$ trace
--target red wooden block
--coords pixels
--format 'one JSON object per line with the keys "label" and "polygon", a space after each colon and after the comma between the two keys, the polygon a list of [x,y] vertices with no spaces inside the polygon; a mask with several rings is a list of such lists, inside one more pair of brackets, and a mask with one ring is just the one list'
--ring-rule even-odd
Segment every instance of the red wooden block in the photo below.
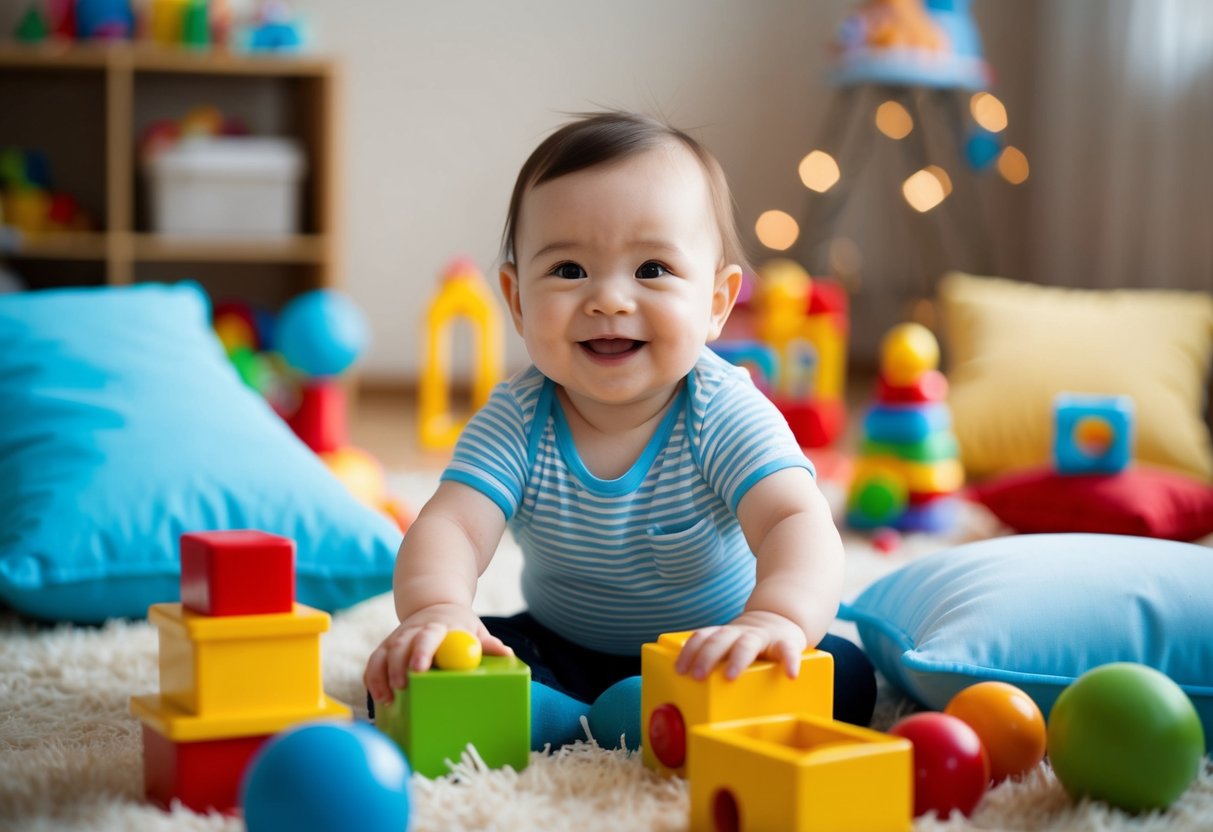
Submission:
{"label": "red wooden block", "polygon": [[287,421],[297,436],[317,454],[331,452],[349,444],[346,420],[346,402],[343,388],[337,383],[332,381],[311,382],[302,389],[300,402],[297,410]]}
{"label": "red wooden block", "polygon": [[839,283],[818,279],[813,279],[810,297],[809,312],[813,314],[834,313],[838,315],[840,323],[844,332],[849,305],[849,298],[845,289]]}
{"label": "red wooden block", "polygon": [[181,575],[181,599],[184,607],[197,613],[213,616],[249,615],[291,612],[293,608],[295,583],[294,568],[295,544],[291,539],[254,530],[234,530],[183,534],[180,539]]}
{"label": "red wooden block", "polygon": [[198,813],[210,809],[230,814],[238,808],[240,782],[249,761],[270,735],[263,735],[185,742],[176,742],[168,739],[144,723],[142,727],[144,758],[144,783],[146,799],[168,810],[174,798]]}
{"label": "red wooden block", "polygon": [[945,376],[937,370],[931,370],[923,373],[913,384],[904,386],[895,386],[888,383],[882,376],[878,380],[876,397],[879,402],[893,404],[933,402],[940,402],[946,400],[948,389],[948,383]]}
{"label": "red wooden block", "polygon": [[815,448],[828,446],[841,436],[846,426],[846,406],[841,400],[825,401],[794,401],[783,399],[774,399],[774,403],[783,415],[798,442],[802,447]]}

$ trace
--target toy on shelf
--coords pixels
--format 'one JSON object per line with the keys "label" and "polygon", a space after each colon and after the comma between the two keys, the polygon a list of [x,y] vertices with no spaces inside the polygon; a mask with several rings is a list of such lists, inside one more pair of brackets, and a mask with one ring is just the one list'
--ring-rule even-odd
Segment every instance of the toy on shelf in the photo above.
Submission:
{"label": "toy on shelf", "polygon": [[[778,829],[799,832],[870,830],[909,831],[913,803],[911,744],[905,739],[821,717],[787,714],[700,725],[691,730],[689,775],[690,785],[690,828],[696,830]],[[860,782],[864,793],[875,797],[865,800],[856,790]]]}
{"label": "toy on shelf", "polygon": [[447,760],[457,761],[468,744],[474,745],[481,759],[490,767],[512,766],[518,772],[528,765],[531,742],[530,668],[513,656],[484,656],[472,666],[467,645],[468,632],[450,631],[438,651],[445,661],[453,655],[460,656],[452,668],[436,666],[426,671],[409,671],[407,688],[395,690],[392,703],[375,707],[375,724],[399,745],[417,772],[432,778],[449,773]]}
{"label": "toy on shelf", "polygon": [[642,671],[641,710],[642,752],[645,765],[665,775],[685,774],[687,755],[687,739],[694,726],[736,719],[793,713],[831,718],[833,706],[833,657],[823,651],[805,650],[799,674],[795,679],[789,679],[781,662],[756,661],[732,681],[724,679],[724,667],[718,667],[702,682],[673,669],[679,653],[692,632],[662,634],[657,642],[642,645]]}
{"label": "toy on shelf", "polygon": [[47,20],[37,3],[31,3],[20,18],[13,35],[14,39],[19,43],[32,44],[38,44],[46,41],[50,33],[50,28]]}
{"label": "toy on shelf", "polygon": [[963,470],[958,457],[958,445],[951,429],[951,414],[946,402],[947,381],[937,369],[940,348],[933,334],[920,324],[908,323],[892,328],[883,339],[876,403],[867,412],[863,421],[863,438],[848,494],[847,523],[857,529],[891,528],[903,531],[938,532],[954,526],[958,508],[956,493],[963,484]]}
{"label": "toy on shelf", "polygon": [[1096,667],[1082,674],[1058,696],[1048,721],[1048,752],[1055,775],[1074,799],[1094,798],[1133,813],[1167,809],[1201,773],[1206,740],[1197,710],[1183,689],[1166,675],[1142,664],[1113,663]]}
{"label": "toy on shelf", "polygon": [[365,724],[319,722],[288,729],[265,744],[250,762],[240,792],[240,803],[247,832],[287,832],[294,829],[315,832],[343,832],[354,829],[364,832],[403,832],[409,828],[410,796],[409,785],[410,767],[396,745],[375,728]]}
{"label": "toy on shelf", "polygon": [[319,636],[330,627],[328,614],[294,602],[293,570],[294,544],[288,539],[256,531],[220,531],[181,535],[182,602],[153,604],[147,618],[159,631],[159,693],[132,697],[129,708],[142,722],[146,798],[168,809],[174,799],[197,811],[232,812],[237,806],[240,777],[252,756],[270,736],[296,723],[322,718],[350,719],[350,709],[324,695]]}
{"label": "toy on shelf", "polygon": [[471,413],[487,403],[493,388],[503,377],[503,332],[500,312],[487,281],[469,258],[458,258],[449,265],[440,286],[427,311],[424,361],[419,390],[419,438],[423,447],[434,451],[452,448],[468,419],[452,414],[450,402],[451,350],[454,327],[461,321],[469,326],[474,337]]}
{"label": "toy on shelf", "polygon": [[966,723],[955,717],[943,713],[921,712],[905,717],[890,728],[889,733],[909,740],[913,746],[913,785],[915,818],[934,811],[940,818],[947,818],[954,808],[968,817],[986,793],[990,780],[990,769],[986,752],[979,737]]}
{"label": "toy on shelf", "polygon": [[779,258],[764,263],[728,322],[722,338],[710,345],[722,358],[749,369],[757,384],[780,409],[801,446],[812,448],[826,447],[840,437],[847,423],[844,397],[848,312],[848,296],[836,283],[814,279],[795,261]]}
{"label": "toy on shelf", "polygon": [[344,294],[331,290],[317,290],[298,296],[287,303],[277,317],[243,303],[228,301],[216,305],[211,323],[230,360],[245,383],[262,394],[302,441],[318,455],[334,475],[362,502],[383,512],[405,531],[413,518],[406,505],[389,493],[384,468],[372,454],[348,443],[346,394],[339,377],[355,363],[370,340],[366,320],[360,309]]}
{"label": "toy on shelf", "polygon": [[1097,395],[1062,393],[1054,399],[1054,427],[1053,460],[1056,471],[1061,474],[1115,474],[1125,469],[1131,461],[1133,450],[1133,400],[1127,396]]}
{"label": "toy on shelf", "polygon": [[0,221],[22,234],[33,235],[58,232],[89,231],[95,226],[92,220],[71,195],[53,188],[49,161],[43,152],[6,146],[0,150]]}
{"label": "toy on shelf", "polygon": [[991,72],[983,58],[980,36],[970,10],[971,0],[868,0],[842,22],[835,41],[833,79],[839,85],[861,84],[911,85],[944,88],[983,89],[990,84]]}
{"label": "toy on shelf", "polygon": [[129,0],[75,0],[75,25],[77,38],[109,41],[130,40],[135,36],[135,13]]}

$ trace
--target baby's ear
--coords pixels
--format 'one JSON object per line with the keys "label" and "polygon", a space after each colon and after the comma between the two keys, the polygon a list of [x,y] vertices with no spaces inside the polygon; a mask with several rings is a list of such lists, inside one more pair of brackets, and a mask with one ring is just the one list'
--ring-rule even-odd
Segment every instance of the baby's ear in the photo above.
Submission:
{"label": "baby's ear", "polygon": [[714,340],[718,337],[734,306],[742,285],[742,268],[734,263],[723,267],[716,275],[711,309],[711,317],[708,341]]}
{"label": "baby's ear", "polygon": [[523,329],[522,312],[516,266],[508,262],[501,265],[499,273],[499,281],[502,293],[511,314],[517,332],[522,335]]}

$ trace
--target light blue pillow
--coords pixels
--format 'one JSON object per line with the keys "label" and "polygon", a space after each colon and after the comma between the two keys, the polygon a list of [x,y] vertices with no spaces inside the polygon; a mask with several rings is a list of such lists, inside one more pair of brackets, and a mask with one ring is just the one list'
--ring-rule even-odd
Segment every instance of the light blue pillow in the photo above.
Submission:
{"label": "light blue pillow", "polygon": [[0,601],[26,615],[51,620],[98,622],[111,617],[142,617],[150,604],[179,598],[178,538],[182,532],[252,527],[296,540],[296,590],[298,601],[331,611],[388,590],[400,532],[382,515],[358,502],[257,394],[242,384],[210,328],[207,297],[193,284],[147,286],[58,290],[0,296]]}
{"label": "light blue pillow", "polygon": [[1092,534],[1041,534],[999,538],[964,545],[921,558],[874,582],[840,612],[840,617],[856,622],[865,650],[879,671],[897,688],[927,707],[941,711],[956,692],[979,681],[1002,680],[1025,689],[1047,716],[1060,692],[1084,671],[1109,662],[1138,662],[1158,669],[1178,683],[1192,699],[1203,722],[1207,742],[1213,743],[1213,548],[1150,538]]}

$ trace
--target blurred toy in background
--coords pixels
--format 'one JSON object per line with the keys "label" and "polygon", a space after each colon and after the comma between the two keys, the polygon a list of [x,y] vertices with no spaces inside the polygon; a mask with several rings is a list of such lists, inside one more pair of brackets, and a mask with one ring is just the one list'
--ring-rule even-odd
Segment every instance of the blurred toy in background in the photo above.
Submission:
{"label": "blurred toy in background", "polygon": [[0,148],[0,198],[3,204],[0,213],[4,224],[24,234],[38,234],[51,232],[92,230],[94,223],[72,195],[53,188],[49,161],[43,152],[12,147]]}
{"label": "blurred toy in background", "polygon": [[175,146],[178,142],[192,138],[205,138],[245,136],[249,133],[247,126],[241,119],[227,116],[214,106],[202,105],[191,109],[179,119],[163,119],[153,122],[144,128],[138,140],[138,151],[141,163],[145,165],[157,155]]}
{"label": "blurred toy in background", "polygon": [[411,524],[412,514],[404,504],[389,493],[383,467],[372,454],[349,443],[347,428],[347,401],[340,377],[355,363],[370,341],[365,315],[346,295],[332,290],[316,290],[295,297],[285,305],[277,317],[243,303],[229,302],[216,304],[211,325],[244,383],[261,393],[304,443],[321,458],[332,473],[362,502],[388,515],[404,531]]}
{"label": "blurred toy in background", "polygon": [[1127,396],[1063,393],[1054,399],[1054,432],[1053,455],[1054,468],[1060,474],[1116,474],[1128,467],[1133,455],[1133,400]]}
{"label": "blurred toy in background", "polygon": [[845,19],[838,31],[834,44],[834,81],[842,85],[865,83],[975,89],[984,89],[990,84],[991,73],[983,57],[980,36],[970,10],[971,0],[867,0]]}
{"label": "blurred toy in background", "polygon": [[863,419],[863,436],[848,495],[847,522],[852,528],[937,532],[953,527],[959,506],[956,493],[964,483],[957,442],[951,430],[951,413],[946,403],[947,379],[938,371],[939,347],[934,335],[920,324],[908,323],[896,326],[883,338],[876,400]]}
{"label": "blurred toy in background", "polygon": [[761,265],[756,279],[750,277],[721,338],[709,346],[729,362],[748,368],[757,384],[780,409],[801,446],[815,448],[829,446],[842,435],[847,421],[844,396],[846,349],[848,329],[848,299],[844,290],[833,282],[812,279],[799,263],[778,257]]}
{"label": "blurred toy in background", "polygon": [[252,25],[242,32],[241,41],[244,48],[256,52],[283,52],[298,51],[304,47],[306,39],[304,28],[298,17],[292,14],[288,5],[280,0],[268,0],[260,5]]}
{"label": "blurred toy in background", "polygon": [[[452,448],[470,415],[486,403],[494,387],[503,377],[504,340],[500,312],[490,286],[472,260],[458,257],[447,268],[438,291],[431,301],[426,318],[426,340],[419,394],[419,438],[423,447],[434,451]],[[473,369],[470,408],[466,415],[458,416],[453,413],[450,400],[452,343],[456,325],[461,322],[467,323],[473,337]]]}
{"label": "blurred toy in background", "polygon": [[112,41],[133,39],[136,29],[135,13],[129,0],[76,0],[74,12],[77,37],[83,39]]}
{"label": "blurred toy in background", "polygon": [[50,31],[50,26],[38,3],[31,3],[19,19],[17,26],[13,33],[13,37],[17,42],[27,44],[36,44],[44,42],[48,38]]}

